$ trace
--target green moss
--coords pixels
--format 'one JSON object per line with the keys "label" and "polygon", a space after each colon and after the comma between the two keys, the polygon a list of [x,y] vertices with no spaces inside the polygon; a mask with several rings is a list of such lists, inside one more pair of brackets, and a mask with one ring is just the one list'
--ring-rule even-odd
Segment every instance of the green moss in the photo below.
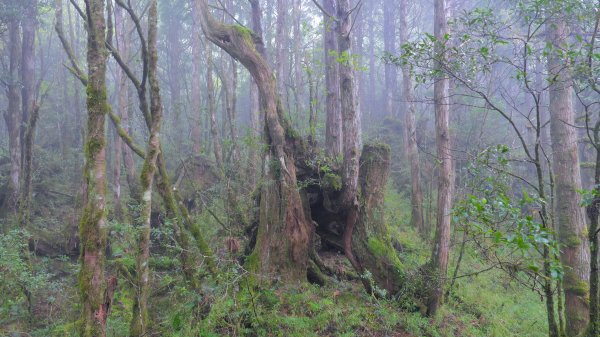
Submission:
{"label": "green moss", "polygon": [[387,255],[387,249],[385,244],[379,240],[375,238],[369,238],[368,243],[369,250],[374,254],[379,257],[382,257]]}
{"label": "green moss", "polygon": [[342,188],[342,180],[341,176],[333,173],[326,173],[324,177],[324,182],[326,187],[330,187],[334,189],[336,191],[340,191]]}
{"label": "green moss", "polygon": [[253,252],[253,253],[249,255],[246,259],[245,264],[246,269],[251,272],[256,272],[259,270],[260,264],[259,258],[257,252]]}
{"label": "green moss", "polygon": [[97,154],[100,150],[104,148],[106,142],[102,139],[92,138],[88,140],[86,144],[85,153],[87,160],[92,161],[95,154]]}
{"label": "green moss", "polygon": [[581,245],[581,238],[575,233],[570,232],[572,233],[561,233],[560,240],[561,244],[567,247],[576,247],[580,245]]}
{"label": "green moss", "polygon": [[563,286],[566,292],[570,292],[582,297],[587,298],[589,297],[589,288],[588,283],[584,281],[576,274],[571,270],[566,270],[564,275]]}

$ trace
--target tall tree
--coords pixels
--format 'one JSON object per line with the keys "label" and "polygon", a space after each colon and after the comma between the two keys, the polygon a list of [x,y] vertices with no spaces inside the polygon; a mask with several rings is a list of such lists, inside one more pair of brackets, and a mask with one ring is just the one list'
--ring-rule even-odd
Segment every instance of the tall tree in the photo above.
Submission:
{"label": "tall tree", "polygon": [[326,109],[326,148],[330,156],[335,157],[341,156],[342,152],[342,118],[339,97],[340,93],[339,78],[339,63],[337,62],[338,44],[336,35],[338,22],[333,15],[336,11],[335,0],[323,0],[323,6],[324,10],[323,17],[323,38],[324,50],[325,82],[326,95],[325,99]]}
{"label": "tall tree", "polygon": [[87,188],[87,200],[80,223],[80,234],[81,248],[79,281],[82,304],[82,311],[80,321],[80,335],[86,337],[102,337],[106,335],[106,324],[111,302],[105,278],[105,255],[107,240],[106,207],[106,150],[105,121],[109,108],[106,83],[107,52],[105,44],[106,38],[106,26],[104,14],[105,8],[105,0],[89,0],[85,2],[87,17],[87,61],[88,67],[87,90],[87,106],[88,116],[85,149],[86,154],[84,172]]}
{"label": "tall tree", "polygon": [[[424,225],[423,212],[423,196],[421,188],[421,172],[417,141],[416,114],[412,77],[411,78],[410,69],[406,66],[402,66],[402,94],[406,109],[405,114],[405,128],[407,144],[406,145],[411,175],[411,225],[418,230],[421,235],[426,236]],[[408,0],[400,0],[399,7],[400,24],[399,31],[400,39],[401,43],[408,43],[409,39],[408,10]]]}
{"label": "tall tree", "polygon": [[8,107],[4,115],[5,122],[8,130],[8,141],[10,161],[10,176],[8,186],[8,194],[5,200],[5,207],[13,211],[17,211],[16,204],[19,198],[20,188],[21,162],[21,145],[20,128],[22,119],[21,110],[21,98],[19,78],[19,72],[21,61],[21,56],[20,47],[21,43],[20,32],[20,21],[17,15],[12,15],[9,20],[8,24],[9,54],[9,72],[7,96],[8,100]]}
{"label": "tall tree", "polygon": [[150,5],[148,16],[148,76],[150,87],[150,109],[151,125],[146,154],[140,179],[142,194],[142,205],[140,219],[139,244],[136,263],[136,293],[131,326],[131,336],[147,336],[149,332],[149,324],[148,301],[150,289],[150,270],[149,266],[152,199],[154,177],[157,170],[157,160],[160,149],[160,133],[162,110],[158,73],[157,27],[158,25],[157,0],[153,0]]}
{"label": "tall tree", "polygon": [[[396,55],[396,26],[395,22],[396,18],[396,2],[387,0],[383,0],[383,28],[384,52],[388,53],[392,55]],[[385,88],[384,92],[385,98],[385,112],[387,117],[395,117],[398,110],[393,100],[397,91],[397,69],[392,63],[386,63],[385,68]]]}
{"label": "tall tree", "polygon": [[337,17],[339,21],[338,32],[338,49],[339,55],[346,55],[346,61],[341,63],[339,67],[340,89],[343,137],[343,161],[342,176],[344,187],[342,205],[348,211],[344,233],[344,249],[346,255],[358,270],[360,269],[352,251],[352,234],[359,217],[358,186],[359,163],[362,147],[362,134],[356,87],[352,59],[351,31],[353,26],[353,18],[349,0],[338,0],[337,7]]}
{"label": "tall tree", "polygon": [[587,284],[589,277],[589,263],[590,259],[587,240],[585,236],[586,228],[584,215],[581,205],[581,199],[578,192],[581,188],[581,179],[579,157],[577,147],[577,131],[572,127],[575,123],[575,112],[573,106],[573,93],[572,70],[568,60],[563,53],[568,44],[569,29],[564,19],[558,16],[550,19],[547,24],[547,34],[548,44],[554,47],[548,58],[548,70],[550,77],[549,95],[550,100],[549,104],[551,135],[553,155],[553,166],[555,177],[556,204],[555,209],[560,241],[562,246],[561,260],[565,268],[563,283],[565,295],[566,331],[569,336],[578,336],[586,329],[589,315]]}
{"label": "tall tree", "polygon": [[[428,305],[428,315],[435,315],[443,302],[443,290],[448,266],[451,219],[452,197],[454,181],[452,160],[450,149],[449,120],[449,101],[448,97],[449,81],[445,74],[440,70],[434,84],[434,99],[436,134],[437,159],[439,164],[438,175],[437,219],[435,240],[430,265],[435,282],[431,287]],[[443,41],[447,31],[446,0],[435,0],[434,9],[435,13],[434,26],[434,35],[436,39],[436,59],[442,60],[444,51]],[[435,67],[442,70],[442,65],[438,60]]]}
{"label": "tall tree", "polygon": [[202,59],[201,32],[199,13],[192,7],[193,26],[191,43],[192,45],[192,67],[191,90],[191,109],[192,113],[191,117],[192,125],[192,129],[191,133],[193,145],[192,146],[193,154],[196,155],[202,151],[202,126],[201,122],[203,117],[202,110],[202,94],[201,89],[202,71],[202,67],[201,63]]}

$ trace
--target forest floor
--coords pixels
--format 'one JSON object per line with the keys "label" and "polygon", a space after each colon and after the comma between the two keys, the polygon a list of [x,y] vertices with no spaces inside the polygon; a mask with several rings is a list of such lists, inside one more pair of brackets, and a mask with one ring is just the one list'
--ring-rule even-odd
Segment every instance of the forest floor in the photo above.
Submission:
{"label": "forest floor", "polygon": [[[154,336],[299,336],[388,336],[393,337],[416,336],[545,336],[547,329],[543,302],[539,295],[512,282],[509,277],[496,270],[457,279],[437,318],[428,318],[422,315],[423,304],[407,295],[394,299],[379,299],[366,293],[360,281],[333,280],[323,287],[307,283],[296,285],[276,284],[269,288],[249,287],[242,267],[217,249],[221,257],[219,278],[213,283],[203,285],[201,295],[183,286],[176,256],[172,251],[161,251],[152,259],[153,281],[151,307]],[[15,266],[14,258],[2,252],[18,251],[19,236],[4,235],[0,241],[0,279],[0,337],[12,331],[28,331],[22,336],[74,336],[79,301],[76,289],[77,257],[33,256],[34,276],[19,274],[20,266]],[[410,210],[407,197],[389,189],[386,195],[387,221],[400,249],[398,253],[407,273],[407,283],[411,283],[410,275],[427,262],[430,254],[430,243],[422,240],[408,225]],[[131,284],[121,275],[108,324],[108,336],[127,336],[133,303]],[[73,212],[61,207],[73,204],[73,198],[63,196],[64,200],[51,203],[49,207],[39,210],[34,225],[60,240],[65,221],[74,222]],[[112,223],[111,228],[112,254],[114,258],[107,267],[112,274],[119,266],[133,263],[131,248],[134,244],[135,232],[130,225]],[[19,282],[37,283],[34,302],[33,318],[27,324],[27,309],[18,287]],[[474,251],[467,250],[463,258],[458,275],[470,274],[487,268]],[[218,242],[217,225],[212,217],[200,215],[198,219],[213,243]],[[454,233],[449,276],[454,271],[462,233]],[[330,256],[325,258],[336,268],[349,268],[348,262],[341,256]],[[59,191],[61,177],[56,177],[57,183],[44,185]],[[154,231],[154,237],[173,235],[167,232]],[[408,292],[418,292],[418,282]]]}

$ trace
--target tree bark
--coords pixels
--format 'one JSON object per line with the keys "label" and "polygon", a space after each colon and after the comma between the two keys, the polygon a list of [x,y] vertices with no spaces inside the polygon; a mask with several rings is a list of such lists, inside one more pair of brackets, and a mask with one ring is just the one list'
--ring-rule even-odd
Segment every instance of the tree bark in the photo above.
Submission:
{"label": "tree bark", "polygon": [[359,163],[362,145],[361,122],[357,103],[353,64],[351,60],[352,56],[351,30],[353,25],[353,18],[350,11],[350,0],[338,0],[337,15],[338,21],[338,53],[348,60],[339,66],[340,89],[343,137],[343,160],[342,175],[343,187],[341,204],[347,213],[343,239],[344,252],[354,267],[360,272],[363,270],[353,254],[352,241],[353,231],[357,223],[359,215],[358,187]]}
{"label": "tree bark", "polygon": [[[393,55],[397,55],[396,44],[396,31],[395,27],[396,11],[396,3],[392,1],[383,0],[383,30],[384,52]],[[386,86],[384,91],[385,99],[385,109],[386,117],[395,118],[398,110],[393,100],[394,96],[397,92],[397,67],[389,62],[385,64],[385,84]]]}
{"label": "tree bark", "polygon": [[158,23],[157,6],[157,0],[153,0],[150,5],[148,17],[148,44],[149,70],[148,75],[150,87],[150,105],[151,125],[146,154],[140,179],[142,192],[142,205],[140,219],[139,244],[136,265],[136,280],[135,289],[136,293],[130,332],[132,336],[148,336],[150,322],[148,310],[148,300],[150,288],[150,271],[149,267],[150,249],[151,216],[152,208],[152,194],[154,178],[157,168],[157,160],[160,149],[160,140],[159,136],[161,124],[162,109],[157,68],[158,53],[157,48],[157,27]]}
{"label": "tree bark", "polygon": [[104,10],[105,4],[103,0],[87,0],[86,4],[87,22],[87,53],[88,73],[87,98],[88,122],[85,147],[86,157],[84,172],[87,185],[87,202],[85,206],[80,224],[80,230],[81,250],[79,280],[82,309],[80,324],[80,335],[86,337],[98,336],[102,337],[106,335],[106,322],[110,308],[110,300],[105,295],[107,288],[105,277],[105,254],[107,239],[106,219],[105,215],[106,191],[106,153],[105,120],[109,107],[107,96],[106,79],[107,52],[105,46],[105,25]]}
{"label": "tree bark", "polygon": [[207,62],[206,76],[207,82],[208,110],[210,117],[210,128],[213,145],[213,150],[217,167],[221,170],[223,170],[223,157],[221,143],[218,132],[217,120],[216,115],[216,107],[213,76],[213,67],[212,50],[207,42],[206,48]]}
{"label": "tree bark", "polygon": [[[581,178],[577,145],[577,131],[573,128],[575,117],[572,99],[573,93],[571,67],[568,60],[561,56],[556,52],[552,52],[548,60],[548,69],[551,79],[549,90],[550,98],[549,106],[553,159],[556,187],[556,220],[558,224],[559,239],[562,246],[561,260],[565,268],[564,281],[566,324],[566,331],[569,336],[578,336],[586,329],[589,315],[588,292],[587,284],[590,274],[590,259],[587,242],[585,237],[586,227],[584,215],[580,205],[581,199],[578,192],[581,188]],[[557,50],[566,47],[569,30],[566,23],[560,19],[552,19],[547,25],[548,42]]]}
{"label": "tree bark", "polygon": [[[390,148],[385,145],[366,145],[362,152],[360,163],[359,187],[361,199],[359,212],[360,216],[352,236],[352,248],[357,261],[363,272],[367,270],[371,273],[373,279],[363,279],[368,292],[373,292],[374,285],[386,290],[388,295],[396,294],[402,287],[402,265],[391,242],[384,215],[384,195],[390,171]],[[372,280],[376,284],[369,284]]]}
{"label": "tree bark", "polygon": [[228,26],[214,20],[210,14],[206,0],[196,0],[202,14],[202,27],[208,39],[242,63],[252,75],[258,85],[262,110],[265,112],[266,135],[269,146],[269,150],[264,161],[267,182],[261,192],[259,224],[256,245],[247,262],[249,269],[262,275],[276,276],[289,281],[306,280],[309,238],[312,230],[312,224],[304,207],[297,186],[295,158],[295,144],[297,140],[284,117],[283,111],[277,90],[277,84],[272,72],[266,61],[258,51],[256,45],[262,43],[251,31],[237,26]]}
{"label": "tree bark", "polygon": [[[340,93],[339,78],[339,64],[337,61],[337,40],[336,36],[337,28],[337,23],[334,17],[330,17],[329,15],[324,13],[323,21],[324,29],[323,34],[324,48],[325,81],[326,95],[325,99],[326,107],[326,139],[325,143],[328,155],[334,158],[342,156],[342,143],[343,139],[342,132],[342,117],[339,97]],[[335,0],[323,0],[323,7],[329,14],[334,15],[336,12]]]}
{"label": "tree bark", "polygon": [[[421,180],[420,178],[421,170],[417,142],[416,117],[416,112],[413,91],[413,84],[410,71],[405,65],[402,68],[402,92],[406,107],[405,116],[405,124],[407,137],[407,145],[406,143],[408,158],[410,163],[411,181],[411,224],[424,238],[427,233],[424,225],[423,206],[423,196],[421,188]],[[399,8],[400,24],[399,31],[401,44],[408,43],[408,0],[400,0]]]}
{"label": "tree bark", "polygon": [[14,212],[17,211],[17,204],[20,192],[21,158],[21,148],[20,127],[22,119],[21,110],[21,97],[19,88],[20,84],[18,79],[21,60],[20,45],[21,43],[19,21],[15,15],[10,20],[8,24],[9,48],[9,78],[7,94],[8,102],[8,107],[4,115],[5,122],[7,127],[10,162],[10,175],[8,183],[8,193],[4,203],[4,207]]}
{"label": "tree bark", "polygon": [[[434,317],[443,302],[444,288],[444,281],[446,277],[448,265],[451,218],[453,183],[452,161],[450,149],[449,122],[449,111],[448,88],[449,82],[445,75],[440,75],[435,79],[434,90],[434,96],[436,127],[436,136],[437,158],[439,164],[437,210],[437,221],[435,241],[430,266],[434,281],[428,303],[428,314]],[[435,0],[435,11],[434,34],[437,40],[437,52],[439,58],[443,57],[443,43],[447,28],[446,7],[445,0]],[[436,67],[442,67],[438,63]]]}
{"label": "tree bark", "polygon": [[192,124],[192,128],[191,132],[193,145],[192,146],[192,151],[195,156],[202,152],[202,94],[201,90],[202,68],[201,63],[202,59],[201,32],[199,13],[192,9],[193,22],[192,37],[191,41],[192,49],[192,67],[191,90],[191,110],[192,114],[191,118]]}

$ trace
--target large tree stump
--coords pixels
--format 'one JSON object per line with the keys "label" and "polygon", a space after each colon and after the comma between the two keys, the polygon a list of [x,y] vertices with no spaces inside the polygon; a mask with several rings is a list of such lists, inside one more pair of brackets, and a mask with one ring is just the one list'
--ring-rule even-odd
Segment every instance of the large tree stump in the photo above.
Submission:
{"label": "large tree stump", "polygon": [[360,161],[359,190],[360,211],[358,223],[354,229],[352,237],[352,247],[354,254],[362,270],[358,271],[364,274],[367,270],[372,275],[372,279],[378,287],[384,289],[390,294],[396,293],[400,289],[402,278],[402,265],[393,246],[390,234],[384,216],[384,194],[390,171],[390,148],[386,145],[365,145]]}

